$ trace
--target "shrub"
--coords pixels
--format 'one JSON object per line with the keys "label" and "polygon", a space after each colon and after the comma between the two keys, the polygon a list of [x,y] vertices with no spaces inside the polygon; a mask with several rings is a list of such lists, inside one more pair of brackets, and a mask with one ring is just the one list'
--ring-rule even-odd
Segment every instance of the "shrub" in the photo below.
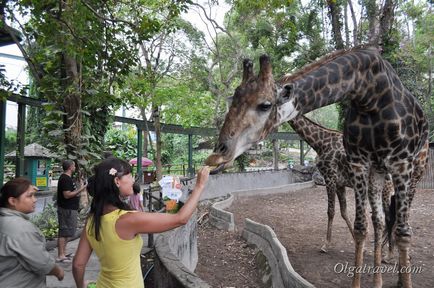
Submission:
{"label": "shrub", "polygon": [[31,222],[35,224],[41,231],[47,240],[50,240],[56,237],[57,237],[58,231],[57,210],[52,203],[49,203],[44,209],[41,213],[31,218]]}

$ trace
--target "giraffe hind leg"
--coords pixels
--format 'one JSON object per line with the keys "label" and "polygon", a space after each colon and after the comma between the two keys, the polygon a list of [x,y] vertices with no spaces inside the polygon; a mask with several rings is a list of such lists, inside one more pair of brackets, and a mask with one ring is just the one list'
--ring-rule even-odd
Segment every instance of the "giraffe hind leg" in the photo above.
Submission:
{"label": "giraffe hind leg", "polygon": [[345,186],[341,187],[338,187],[337,190],[337,194],[340,206],[341,217],[343,218],[347,225],[353,239],[354,241],[355,239],[353,228],[353,224],[350,221],[348,217],[347,208],[346,197],[346,193]]}
{"label": "giraffe hind leg", "polygon": [[327,253],[330,246],[331,246],[332,228],[335,211],[335,203],[336,187],[333,185],[327,185],[328,206],[327,215],[328,213],[328,221],[326,239],[326,243],[322,246],[320,251],[324,253]]}
{"label": "giraffe hind leg", "polygon": [[363,260],[363,255],[364,245],[367,233],[366,206],[367,199],[368,181],[367,169],[363,166],[359,164],[352,164],[352,170],[358,172],[354,174],[353,180],[353,184],[355,195],[355,216],[354,225],[355,247],[355,272],[352,282],[352,288],[361,288],[361,272],[356,272],[362,270]]}
{"label": "giraffe hind leg", "polygon": [[[409,208],[408,194],[410,187],[410,178],[409,173],[401,173],[403,172],[392,175],[395,188],[396,221],[396,227],[395,232],[396,238],[396,242],[399,252],[398,268],[399,270],[399,280],[398,284],[405,288],[412,288],[410,256],[409,252],[411,244],[411,237],[412,233],[410,225],[408,224]],[[404,165],[405,171],[411,171],[411,167],[405,167]]]}
{"label": "giraffe hind leg", "polygon": [[[381,254],[382,243],[381,239],[383,235],[384,221],[384,216],[382,206],[382,190],[384,182],[384,175],[373,172],[370,177],[370,182],[368,195],[370,204],[372,211],[372,221],[374,229],[374,270],[381,271],[382,253]],[[382,273],[374,273],[374,287],[378,288],[382,287]]]}

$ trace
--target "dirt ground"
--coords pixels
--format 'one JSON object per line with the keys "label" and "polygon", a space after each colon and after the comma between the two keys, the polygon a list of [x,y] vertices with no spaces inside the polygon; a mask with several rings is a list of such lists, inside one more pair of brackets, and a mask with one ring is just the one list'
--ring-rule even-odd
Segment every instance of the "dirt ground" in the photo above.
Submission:
{"label": "dirt ground", "polygon": [[[229,210],[235,214],[237,225],[242,224],[244,217],[271,226],[287,250],[289,259],[295,269],[299,274],[317,287],[349,287],[352,279],[345,273],[337,273],[333,270],[341,270],[346,264],[353,265],[354,259],[354,244],[345,223],[340,216],[337,205],[333,229],[332,239],[334,246],[330,248],[328,253],[321,253],[320,248],[324,243],[327,224],[327,202],[326,191],[324,187],[316,187],[286,194],[249,198],[243,198],[232,206]],[[421,190],[417,193],[411,213],[410,222],[412,226],[414,235],[411,251],[412,263],[418,267],[422,267],[422,272],[413,276],[414,287],[434,287],[434,191],[430,190]],[[373,265],[373,235],[371,226],[366,246],[365,261],[366,265]],[[397,275],[393,273],[385,273],[383,279],[383,287],[395,287],[397,282]],[[347,196],[349,204],[349,211],[350,219],[354,219],[354,200],[353,191],[348,189]],[[372,287],[372,274],[362,275],[363,287]]]}
{"label": "dirt ground", "polygon": [[[337,200],[333,229],[332,244],[328,253],[321,253],[320,248],[325,242],[325,238],[327,223],[327,199],[325,187],[316,187],[288,193],[264,196],[241,198],[228,209],[235,214],[236,225],[241,232],[245,217],[267,225],[275,231],[279,239],[287,250],[289,260],[296,271],[304,278],[317,287],[351,287],[351,279],[346,272],[337,273],[354,264],[354,244],[348,229],[339,212],[339,205]],[[253,262],[255,251],[247,246],[240,237],[238,232],[232,233],[220,231],[211,227],[199,228],[199,264],[196,272],[213,287],[261,287],[259,278],[252,282],[247,282],[247,278],[252,280],[257,272]],[[434,190],[418,190],[414,202],[411,213],[410,222],[413,229],[413,234],[411,251],[412,263],[415,269],[421,269],[420,273],[412,273],[413,287],[434,287]],[[366,243],[365,264],[371,266],[373,262],[373,231],[370,225],[368,238]],[[396,287],[398,275],[392,272],[383,273],[383,287]],[[347,188],[348,210],[351,222],[354,218],[354,196],[352,190]],[[362,277],[362,287],[372,287],[373,273],[365,273]],[[246,271],[243,277],[236,271]],[[393,263],[388,266],[392,271]]]}
{"label": "dirt ground", "polygon": [[209,206],[200,206],[198,216],[205,215],[199,225],[198,234],[198,250],[199,258],[197,267],[195,272],[213,288],[246,288],[261,287],[261,282],[255,260],[258,250],[248,245],[244,239],[237,233],[229,232],[217,229],[208,223],[207,214],[209,210]]}

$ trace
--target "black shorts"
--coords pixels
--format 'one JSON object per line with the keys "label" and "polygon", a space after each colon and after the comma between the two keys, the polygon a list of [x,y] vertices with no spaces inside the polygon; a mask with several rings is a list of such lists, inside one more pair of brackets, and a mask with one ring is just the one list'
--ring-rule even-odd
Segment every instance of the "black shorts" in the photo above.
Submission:
{"label": "black shorts", "polygon": [[77,228],[78,210],[66,209],[59,207],[58,207],[57,211],[59,228],[58,233],[58,237],[73,237],[75,234]]}

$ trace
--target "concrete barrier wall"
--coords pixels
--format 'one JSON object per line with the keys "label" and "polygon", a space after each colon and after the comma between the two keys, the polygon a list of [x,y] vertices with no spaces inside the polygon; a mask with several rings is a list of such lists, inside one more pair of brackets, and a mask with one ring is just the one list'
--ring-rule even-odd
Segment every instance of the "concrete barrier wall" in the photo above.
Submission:
{"label": "concrete barrier wall", "polygon": [[200,279],[194,272],[198,261],[197,240],[197,215],[195,212],[186,225],[177,228],[168,232],[157,234],[155,241],[155,251],[157,256],[155,262],[154,280],[156,288],[173,288],[177,287],[202,288],[210,287],[207,283]]}
{"label": "concrete barrier wall", "polygon": [[[209,176],[209,180],[204,190],[201,200],[210,199],[225,196],[229,193],[237,191],[257,190],[258,189],[270,189],[274,187],[279,187],[296,182],[293,173],[288,170],[281,170],[277,171],[262,171],[238,173],[226,173]],[[182,188],[184,192],[194,188],[196,179],[195,178],[187,182],[187,185]]]}
{"label": "concrete barrier wall", "polygon": [[300,276],[293,268],[288,258],[286,249],[284,247],[280,242],[272,229],[268,226],[253,221],[249,219],[245,219],[245,226],[241,236],[249,243],[256,245],[262,252],[265,256],[271,269],[272,279],[272,288],[283,288],[287,287],[298,288],[313,288],[314,286]]}

